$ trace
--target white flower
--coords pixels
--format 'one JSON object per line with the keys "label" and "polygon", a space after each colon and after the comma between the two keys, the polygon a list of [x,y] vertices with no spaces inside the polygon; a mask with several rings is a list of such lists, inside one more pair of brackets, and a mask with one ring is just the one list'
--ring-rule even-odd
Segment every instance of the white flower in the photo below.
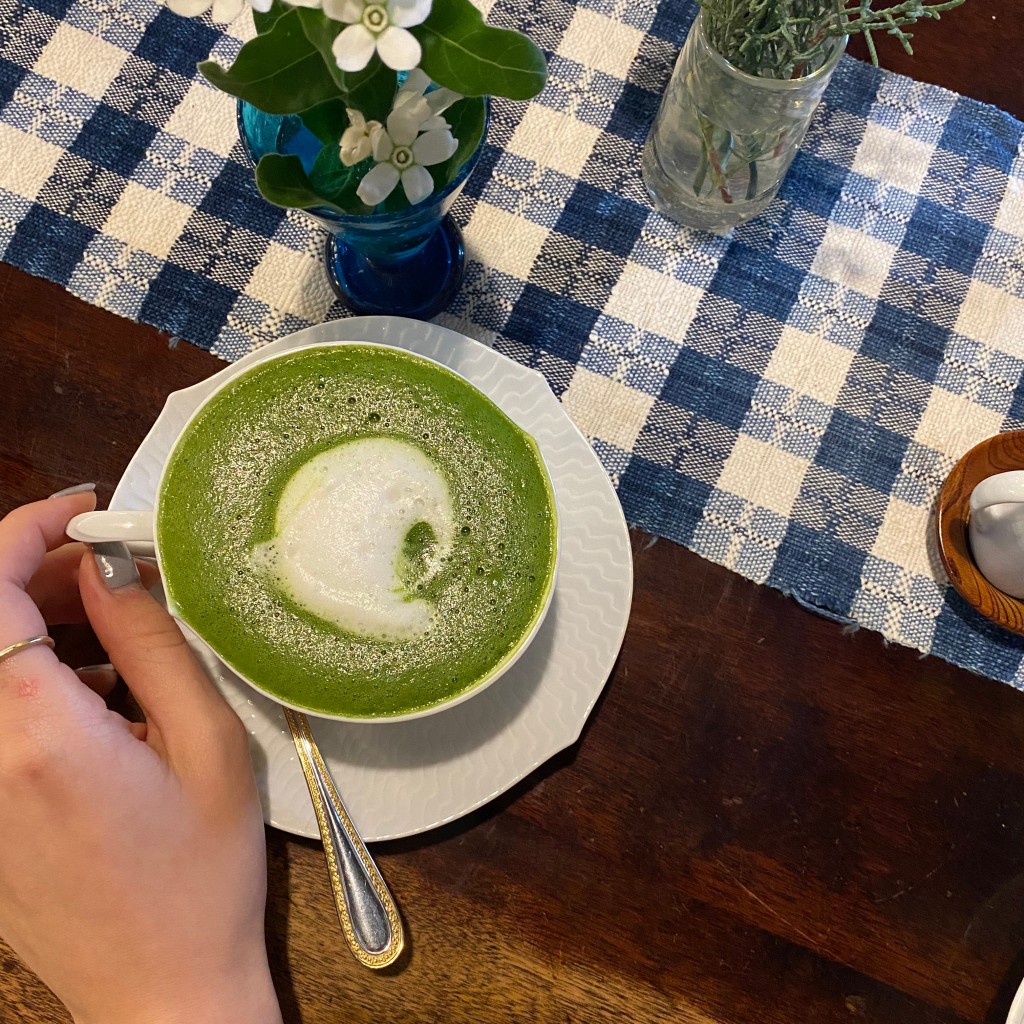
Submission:
{"label": "white flower", "polygon": [[323,0],[323,12],[331,19],[345,23],[347,27],[335,39],[332,49],[339,68],[347,72],[359,71],[367,65],[376,51],[385,65],[396,71],[409,70],[417,66],[421,57],[421,46],[408,28],[422,23],[430,15],[432,0]]}
{"label": "white flower", "polygon": [[[167,7],[178,15],[189,17],[198,17],[209,11],[214,22],[225,24],[234,21],[241,12],[244,6],[244,0],[165,0]],[[264,13],[270,10],[272,0],[251,0],[251,5],[254,10]]]}
{"label": "white flower", "polygon": [[460,99],[461,95],[447,88],[437,88],[427,92],[432,82],[423,70],[417,67],[411,70],[398,91],[388,118],[388,129],[393,135],[396,130],[401,134],[407,134],[414,124],[416,133],[439,128],[448,128],[447,123],[439,115]]}
{"label": "white flower", "polygon": [[460,97],[449,90],[438,89],[424,96],[423,91],[430,83],[424,73],[416,69],[398,92],[386,128],[379,125],[371,131],[371,148],[376,164],[362,179],[357,189],[357,196],[368,206],[374,207],[388,197],[400,181],[410,204],[419,203],[433,192],[433,179],[427,167],[446,161],[455,153],[458,143],[440,112]]}
{"label": "white flower", "polygon": [[346,108],[346,112],[350,125],[343,133],[340,140],[340,158],[343,165],[350,166],[367,158],[372,153],[372,133],[383,126],[379,122],[374,120],[367,122],[360,111]]}

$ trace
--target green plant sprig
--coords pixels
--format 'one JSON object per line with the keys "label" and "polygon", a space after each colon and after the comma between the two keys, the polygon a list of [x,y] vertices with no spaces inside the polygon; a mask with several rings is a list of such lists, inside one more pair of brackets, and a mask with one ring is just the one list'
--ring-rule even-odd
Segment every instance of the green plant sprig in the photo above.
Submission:
{"label": "green plant sprig", "polygon": [[929,4],[921,0],[907,0],[878,9],[874,7],[876,0],[698,0],[705,16],[705,34],[711,45],[737,68],[754,76],[783,79],[799,77],[811,73],[823,64],[828,54],[829,39],[860,33],[864,35],[872,62],[877,65],[877,53],[872,33],[883,32],[895,36],[908,53],[912,53],[912,33],[905,29],[922,20],[938,20],[943,13],[961,5],[966,0],[946,0]]}
{"label": "green plant sprig", "polygon": [[946,0],[940,3],[924,4],[917,0],[909,0],[880,11],[872,11],[869,0],[861,0],[857,5],[857,17],[851,17],[849,11],[844,11],[844,34],[860,33],[864,35],[872,62],[877,67],[878,61],[872,33],[883,30],[898,39],[906,52],[912,56],[913,50],[910,41],[914,34],[904,30],[903,26],[916,24],[920,20],[940,20],[942,13],[962,5],[966,0]]}

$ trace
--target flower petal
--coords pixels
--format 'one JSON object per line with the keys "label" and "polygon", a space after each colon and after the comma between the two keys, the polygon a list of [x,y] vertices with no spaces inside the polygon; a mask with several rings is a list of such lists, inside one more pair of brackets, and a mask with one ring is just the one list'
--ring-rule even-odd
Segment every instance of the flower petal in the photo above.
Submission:
{"label": "flower petal", "polygon": [[366,67],[373,55],[375,47],[375,38],[362,24],[352,24],[345,28],[334,41],[332,48],[338,67],[347,72],[359,71]]}
{"label": "flower petal", "polygon": [[343,132],[340,141],[340,158],[343,165],[350,166],[361,161],[371,154],[371,140],[369,134],[364,126],[351,126]]}
{"label": "flower petal", "polygon": [[433,179],[428,170],[424,167],[414,165],[401,173],[401,181],[407,198],[412,205],[418,203],[430,195],[434,187]]}
{"label": "flower petal", "polygon": [[394,146],[392,140],[384,129],[379,125],[371,131],[371,142],[372,152],[375,160],[380,161],[387,161],[393,152]]}
{"label": "flower petal", "polygon": [[402,112],[406,115],[417,118],[421,121],[432,115],[431,111],[425,99],[421,94],[409,91],[404,93],[400,91],[396,96],[393,105],[393,110]]}
{"label": "flower petal", "polygon": [[377,51],[382,61],[386,66],[395,71],[410,70],[418,65],[422,54],[420,43],[413,35],[404,28],[390,25],[377,37]]}
{"label": "flower petal", "polygon": [[455,153],[458,143],[449,130],[433,130],[420,135],[412,145],[413,154],[418,164],[428,166],[440,163],[447,159]]}
{"label": "flower petal", "polygon": [[367,128],[365,117],[359,110],[352,108],[346,108],[346,115],[349,122],[350,128],[346,129],[346,133],[353,129],[357,129],[361,132],[365,132]]}
{"label": "flower petal", "polygon": [[408,103],[390,113],[387,120],[388,133],[396,145],[411,145],[421,130],[421,126],[424,120],[430,116],[429,111],[419,97],[417,102]]}
{"label": "flower petal", "polygon": [[436,130],[450,130],[451,126],[442,116],[436,115],[421,123],[419,127],[421,132],[426,132]]}
{"label": "flower petal", "polygon": [[287,0],[287,3],[291,6],[318,9],[321,7],[321,0]]}
{"label": "flower petal", "polygon": [[399,96],[404,93],[410,92],[414,92],[422,95],[432,82],[429,77],[420,67],[414,67],[408,74],[405,80],[399,88]]}
{"label": "flower petal", "polygon": [[392,111],[406,111],[413,105],[423,100],[421,96],[417,93],[410,91],[404,92],[399,90],[394,99],[392,107]]}
{"label": "flower petal", "polygon": [[399,172],[389,163],[377,163],[361,180],[357,190],[357,196],[368,206],[376,206],[390,195],[399,181]]}
{"label": "flower petal", "polygon": [[240,14],[243,6],[243,0],[213,0],[211,11],[211,18],[215,23],[222,24],[229,24]]}
{"label": "flower petal", "polygon": [[439,114],[463,98],[463,96],[452,90],[444,87],[440,87],[426,94],[425,99],[432,113]]}
{"label": "flower petal", "polygon": [[406,28],[423,23],[431,12],[432,0],[387,0],[387,11],[390,23],[400,27]]}
{"label": "flower petal", "polygon": [[333,20],[349,24],[355,24],[361,21],[364,5],[363,0],[322,0],[322,7],[325,14]]}
{"label": "flower petal", "polygon": [[343,166],[348,167],[355,165],[368,157],[371,152],[370,144],[368,139],[362,139],[354,143],[346,143],[344,139],[340,145],[339,158]]}
{"label": "flower petal", "polygon": [[273,0],[250,0],[250,4],[254,10],[260,13],[267,13],[271,9]]}
{"label": "flower petal", "polygon": [[186,17],[194,17],[199,16],[206,12],[210,6],[210,0],[166,0],[166,4],[169,9],[176,14]]}

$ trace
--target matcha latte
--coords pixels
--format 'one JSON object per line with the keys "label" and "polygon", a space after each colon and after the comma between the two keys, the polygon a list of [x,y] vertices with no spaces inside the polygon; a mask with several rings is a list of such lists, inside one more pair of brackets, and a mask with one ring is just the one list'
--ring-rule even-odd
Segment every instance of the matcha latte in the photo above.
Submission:
{"label": "matcha latte", "polygon": [[165,588],[175,610],[235,671],[272,696],[311,712],[348,718],[396,718],[429,709],[478,687],[514,656],[542,618],[553,588],[557,538],[554,496],[536,444],[478,390],[443,367],[400,350],[375,345],[341,344],[305,348],[262,362],[228,383],[201,407],[176,444],[165,469],[158,499],[156,537]]}

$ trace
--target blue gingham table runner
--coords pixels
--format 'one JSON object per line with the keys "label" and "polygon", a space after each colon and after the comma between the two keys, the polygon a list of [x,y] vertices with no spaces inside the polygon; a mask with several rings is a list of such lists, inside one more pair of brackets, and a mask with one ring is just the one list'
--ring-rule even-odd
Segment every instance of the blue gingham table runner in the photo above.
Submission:
{"label": "blue gingham table runner", "polygon": [[[680,0],[495,0],[481,5],[492,22],[525,30],[549,53],[550,82],[531,104],[496,101],[485,154],[454,211],[465,230],[469,257],[464,289],[442,321],[543,372],[613,478],[629,521],[829,614],[988,675],[1024,687],[1024,642],[983,621],[947,586],[933,544],[934,501],[956,458],[987,435],[1024,426],[1024,125],[996,109],[844,58],[778,199],[763,216],[725,237],[689,232],[652,212],[639,177],[639,153],[695,6]],[[209,349],[229,361],[288,332],[346,313],[332,299],[320,261],[323,237],[303,215],[279,211],[258,197],[236,139],[232,101],[197,78],[194,64],[212,54],[227,64],[247,34],[247,13],[224,33],[207,22],[179,18],[152,0],[0,0],[0,259],[64,285],[84,299]]]}

